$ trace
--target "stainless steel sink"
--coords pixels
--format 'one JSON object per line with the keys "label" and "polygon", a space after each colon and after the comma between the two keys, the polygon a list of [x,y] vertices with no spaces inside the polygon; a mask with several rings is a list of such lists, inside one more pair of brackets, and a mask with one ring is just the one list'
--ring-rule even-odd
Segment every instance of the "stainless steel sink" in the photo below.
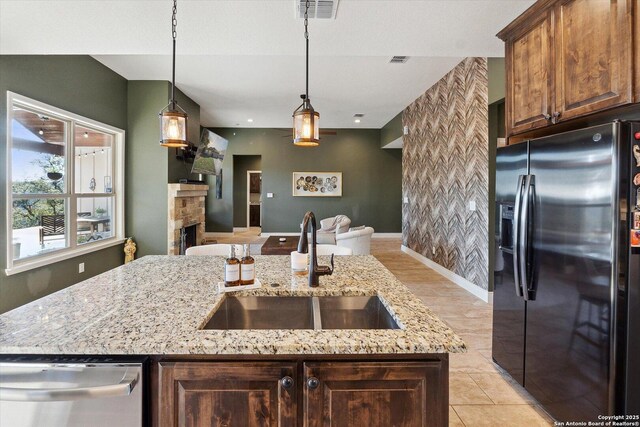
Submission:
{"label": "stainless steel sink", "polygon": [[312,298],[308,297],[254,296],[245,296],[239,297],[227,296],[223,301],[210,320],[202,329],[314,329],[313,319]]}
{"label": "stainless steel sink", "polygon": [[203,329],[216,329],[220,330],[239,329],[393,329],[400,328],[377,296],[332,296],[310,297],[256,296],[227,296]]}
{"label": "stainless steel sink", "polygon": [[397,324],[380,299],[376,296],[329,296],[325,297],[318,297],[320,309],[320,316],[322,323],[322,329],[399,329]]}

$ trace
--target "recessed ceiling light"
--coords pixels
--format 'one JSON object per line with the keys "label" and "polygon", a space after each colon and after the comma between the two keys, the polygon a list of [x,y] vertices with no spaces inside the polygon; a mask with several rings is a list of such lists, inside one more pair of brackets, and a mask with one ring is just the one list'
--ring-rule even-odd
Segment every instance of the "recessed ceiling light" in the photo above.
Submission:
{"label": "recessed ceiling light", "polygon": [[84,138],[88,138],[89,136],[88,132],[84,132],[83,136]]}
{"label": "recessed ceiling light", "polygon": [[39,135],[43,135],[44,133],[44,131],[41,127],[40,130],[38,132]]}
{"label": "recessed ceiling light", "polygon": [[250,118],[246,120],[250,123],[253,123],[253,119]]}
{"label": "recessed ceiling light", "polygon": [[359,123],[362,121],[359,119],[355,119],[354,121],[355,123]]}

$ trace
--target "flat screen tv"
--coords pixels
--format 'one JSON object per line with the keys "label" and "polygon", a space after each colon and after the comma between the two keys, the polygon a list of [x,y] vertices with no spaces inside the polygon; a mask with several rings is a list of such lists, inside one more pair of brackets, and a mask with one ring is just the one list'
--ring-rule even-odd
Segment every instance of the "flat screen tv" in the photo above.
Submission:
{"label": "flat screen tv", "polygon": [[225,154],[228,144],[227,140],[207,129],[203,129],[200,140],[200,144],[197,150],[192,169],[192,173],[197,174],[205,174],[221,176],[222,172],[222,166]]}

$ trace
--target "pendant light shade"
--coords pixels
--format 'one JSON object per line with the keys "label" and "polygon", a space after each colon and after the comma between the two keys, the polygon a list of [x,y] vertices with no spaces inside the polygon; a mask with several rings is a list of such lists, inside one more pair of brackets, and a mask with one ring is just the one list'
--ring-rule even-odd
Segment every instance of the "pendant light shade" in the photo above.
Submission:
{"label": "pendant light shade", "polygon": [[310,102],[309,95],[309,47],[308,20],[309,0],[307,0],[306,5],[304,18],[306,49],[306,90],[305,94],[301,95],[303,102],[293,113],[293,144],[299,146],[313,147],[320,145],[319,130],[319,120],[320,116],[318,112],[314,110]]}
{"label": "pendant light shade", "polygon": [[187,131],[187,115],[185,111],[179,107],[175,97],[175,62],[176,52],[177,0],[174,0],[172,12],[172,41],[173,45],[172,64],[172,83],[171,98],[168,105],[159,113],[160,137],[160,145],[166,147],[184,148],[189,146]]}
{"label": "pendant light shade", "polygon": [[303,103],[293,114],[293,144],[300,146],[319,146],[319,113],[315,111],[306,97],[306,95],[302,95]]}
{"label": "pendant light shade", "polygon": [[187,127],[187,114],[176,105],[175,109],[171,109],[171,104],[170,104],[161,111],[159,115],[160,123],[160,132],[161,138],[160,145],[166,147],[172,147],[179,148],[188,146]]}

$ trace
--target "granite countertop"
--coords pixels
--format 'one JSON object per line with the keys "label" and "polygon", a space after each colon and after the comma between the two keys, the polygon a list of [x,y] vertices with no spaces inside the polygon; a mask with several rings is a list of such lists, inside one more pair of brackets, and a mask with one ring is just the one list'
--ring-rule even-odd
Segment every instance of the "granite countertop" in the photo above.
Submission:
{"label": "granite countertop", "polygon": [[[402,330],[200,330],[220,304],[225,295],[217,293],[217,282],[222,279],[224,258],[211,256],[147,256],[15,309],[0,316],[0,354],[311,354],[393,354],[465,352],[466,348],[462,340],[401,283],[373,256],[336,257],[334,275],[320,277],[320,288],[308,288],[306,276],[292,276],[288,256],[264,256],[256,255],[256,275],[264,285],[261,289],[237,293],[253,295],[379,295]],[[319,264],[328,264],[328,257],[319,257]],[[273,283],[281,284],[276,289],[267,285]]]}

